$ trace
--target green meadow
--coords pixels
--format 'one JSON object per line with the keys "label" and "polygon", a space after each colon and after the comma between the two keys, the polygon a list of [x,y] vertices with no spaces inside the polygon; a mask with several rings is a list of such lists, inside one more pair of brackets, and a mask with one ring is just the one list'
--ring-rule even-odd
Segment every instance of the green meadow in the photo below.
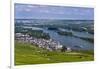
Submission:
{"label": "green meadow", "polygon": [[66,52],[68,51],[64,52],[59,51],[61,50],[55,51],[53,51],[51,52],[45,49],[39,48],[35,45],[30,44],[28,43],[24,43],[15,41],[15,65],[21,65],[36,64],[41,64],[54,63],[69,62],[73,62],[88,61],[93,61],[94,59],[93,53],[89,52],[78,51]]}

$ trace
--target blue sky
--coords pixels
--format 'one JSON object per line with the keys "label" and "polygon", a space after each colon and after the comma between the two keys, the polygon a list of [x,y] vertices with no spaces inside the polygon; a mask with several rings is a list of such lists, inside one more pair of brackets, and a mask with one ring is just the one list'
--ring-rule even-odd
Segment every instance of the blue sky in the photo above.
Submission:
{"label": "blue sky", "polygon": [[64,6],[57,6],[43,5],[39,5],[25,4],[15,4],[15,14],[14,14],[16,19],[60,19],[75,20],[94,20],[94,9],[92,8],[76,7],[72,7]]}

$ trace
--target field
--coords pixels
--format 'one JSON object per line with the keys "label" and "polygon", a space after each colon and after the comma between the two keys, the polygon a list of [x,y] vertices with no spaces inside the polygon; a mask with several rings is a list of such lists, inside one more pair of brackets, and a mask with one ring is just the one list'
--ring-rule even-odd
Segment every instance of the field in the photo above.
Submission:
{"label": "field", "polygon": [[53,51],[51,52],[41,48],[39,48],[35,45],[32,45],[28,43],[24,43],[15,41],[15,65],[20,65],[35,64],[40,64],[53,63],[68,62],[72,62],[87,61],[93,61],[94,59],[93,53],[87,52],[77,52],[73,51],[71,52],[67,52]]}

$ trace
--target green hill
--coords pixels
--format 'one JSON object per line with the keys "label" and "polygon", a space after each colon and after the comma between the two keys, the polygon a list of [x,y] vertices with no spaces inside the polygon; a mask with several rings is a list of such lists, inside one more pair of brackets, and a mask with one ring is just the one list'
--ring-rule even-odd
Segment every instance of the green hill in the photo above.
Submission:
{"label": "green hill", "polygon": [[19,65],[34,64],[40,64],[53,63],[68,62],[72,62],[87,61],[93,61],[94,59],[93,54],[90,54],[82,52],[81,53],[79,52],[67,52],[53,51],[51,52],[41,48],[39,48],[35,45],[32,45],[28,43],[23,43],[15,41],[15,65]]}

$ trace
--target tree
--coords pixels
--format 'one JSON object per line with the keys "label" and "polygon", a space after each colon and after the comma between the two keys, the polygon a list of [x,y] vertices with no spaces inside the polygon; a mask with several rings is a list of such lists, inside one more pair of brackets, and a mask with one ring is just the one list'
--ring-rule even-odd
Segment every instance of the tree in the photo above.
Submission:
{"label": "tree", "polygon": [[67,50],[66,46],[63,46],[61,50],[61,52],[65,52]]}

